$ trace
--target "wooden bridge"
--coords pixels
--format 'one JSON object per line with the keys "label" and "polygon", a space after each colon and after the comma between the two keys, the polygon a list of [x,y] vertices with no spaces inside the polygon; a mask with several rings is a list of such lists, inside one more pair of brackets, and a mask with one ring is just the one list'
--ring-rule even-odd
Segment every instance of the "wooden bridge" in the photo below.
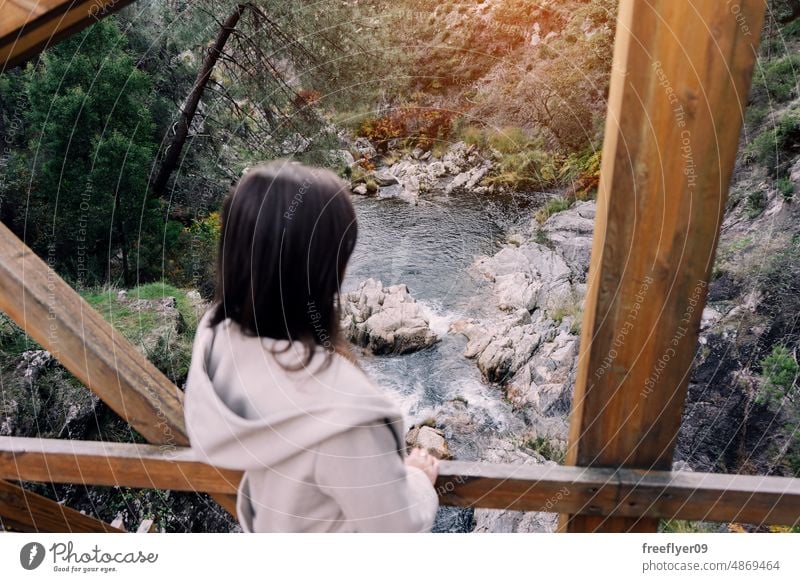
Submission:
{"label": "wooden bridge", "polygon": [[[562,531],[656,531],[660,518],[793,525],[800,523],[800,479],[670,471],[699,328],[763,22],[766,0],[621,0],[619,10],[595,228],[566,466],[551,467],[442,461],[437,487],[442,504],[560,513]],[[118,528],[22,489],[15,480],[208,492],[232,514],[240,474],[193,461],[183,423],[182,393],[6,227],[0,225],[0,308],[152,444],[148,445],[0,437],[0,515],[7,527],[24,531],[122,531]],[[41,49],[127,4],[130,0],[0,0],[0,60],[4,69],[34,57]],[[649,282],[646,300],[638,293],[644,280]],[[638,312],[635,324],[629,318],[632,309]]]}

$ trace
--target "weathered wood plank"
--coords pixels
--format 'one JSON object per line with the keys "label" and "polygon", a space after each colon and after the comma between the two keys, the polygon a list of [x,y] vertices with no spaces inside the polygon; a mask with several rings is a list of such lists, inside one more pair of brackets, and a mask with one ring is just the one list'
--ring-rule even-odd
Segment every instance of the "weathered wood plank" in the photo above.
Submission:
{"label": "weathered wood plank", "polygon": [[170,446],[187,445],[182,408],[182,392],[142,355],[97,312],[4,225],[0,224],[0,308],[35,340],[50,352],[73,374],[150,442]]}
{"label": "weathered wood plank", "polygon": [[[636,517],[693,519],[791,525],[800,522],[800,480],[777,477],[708,474],[684,472],[646,472],[626,469],[586,468],[567,466],[521,465],[442,461],[436,488],[442,504],[528,511],[578,513],[603,519]],[[167,451],[152,445],[129,444],[2,437],[0,441],[0,478],[18,478],[30,481],[67,482],[97,485],[157,488],[187,491],[204,491],[235,494],[240,478],[239,472],[220,469],[196,462],[190,449],[182,448]]]}
{"label": "weathered wood plank", "polygon": [[114,533],[122,533],[122,531],[100,520],[83,514],[49,499],[24,489],[15,484],[0,480],[0,520],[5,528],[26,532],[93,533],[101,532]]}
{"label": "weathered wood plank", "polygon": [[620,514],[659,518],[749,523],[757,525],[800,525],[800,479],[751,475],[736,475],[681,472],[651,472],[621,469],[617,473],[620,483],[619,500]]}
{"label": "weathered wood plank", "polygon": [[17,479],[29,481],[88,484],[106,486],[120,486],[231,494],[235,495],[241,478],[240,472],[221,469],[196,461],[190,448],[166,448],[154,445],[134,445],[130,444],[13,437],[0,437],[0,479]]}
{"label": "weathered wood plank", "polygon": [[[48,350],[73,374],[150,442],[168,449],[188,445],[182,407],[183,392],[171,382],[47,265],[4,225],[0,224],[0,308],[35,340]],[[235,514],[235,499],[228,497],[214,497],[227,510]]]}
{"label": "weathered wood plank", "polygon": [[626,469],[501,465],[442,461],[440,465],[440,476],[436,487],[443,505],[579,514],[600,522],[621,519],[633,522],[643,519],[684,519],[729,522],[735,521],[760,525],[797,525],[800,521],[800,479],[776,477],[679,472],[641,471]]}
{"label": "weathered wood plank", "polygon": [[134,0],[39,0],[35,1],[5,0],[4,4],[0,5],[3,17],[0,21],[0,71],[16,65],[33,56],[59,40],[84,28],[127,5]]}
{"label": "weathered wood plank", "polygon": [[[582,330],[580,359],[572,410],[568,465],[666,470],[670,468],[719,229],[721,223],[765,7],[765,0],[740,0],[726,4],[711,0],[623,0],[620,5],[605,133],[596,222]],[[654,520],[599,520],[592,517],[561,521],[566,530],[653,531],[657,525]]]}

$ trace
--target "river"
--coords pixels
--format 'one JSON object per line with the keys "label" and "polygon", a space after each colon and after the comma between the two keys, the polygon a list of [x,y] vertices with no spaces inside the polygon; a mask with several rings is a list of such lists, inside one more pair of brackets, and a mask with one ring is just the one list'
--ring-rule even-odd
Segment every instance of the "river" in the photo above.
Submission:
{"label": "river", "polygon": [[[423,304],[431,320],[431,328],[442,340],[431,348],[407,355],[365,357],[363,361],[368,374],[395,397],[403,409],[409,422],[420,422],[435,415],[436,408],[451,399],[460,398],[467,401],[472,412],[483,418],[478,430],[501,434],[519,422],[497,388],[483,381],[475,362],[464,357],[466,337],[447,333],[450,323],[457,319],[487,315],[491,304],[487,299],[489,287],[467,271],[477,255],[491,255],[499,250],[508,232],[525,228],[531,220],[530,199],[516,197],[488,197],[440,194],[425,197],[416,207],[401,201],[359,197],[353,199],[358,218],[359,238],[342,288],[347,292],[369,277],[381,280],[385,285],[405,283],[415,299]],[[477,458],[477,438],[449,441],[450,448],[459,459]]]}

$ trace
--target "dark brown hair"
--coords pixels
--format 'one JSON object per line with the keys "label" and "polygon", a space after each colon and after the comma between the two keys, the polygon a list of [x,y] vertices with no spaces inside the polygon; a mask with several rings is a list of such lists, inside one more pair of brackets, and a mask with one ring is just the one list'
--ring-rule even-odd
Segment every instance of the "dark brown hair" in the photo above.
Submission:
{"label": "dark brown hair", "polygon": [[341,280],[357,239],[357,222],[346,183],[330,171],[308,167],[288,161],[278,161],[249,170],[225,199],[222,210],[215,304],[209,325],[214,326],[228,318],[237,322],[245,334],[300,342],[308,348],[304,365],[309,364],[318,348],[328,351],[327,366],[334,351],[349,354],[340,339],[339,296]]}

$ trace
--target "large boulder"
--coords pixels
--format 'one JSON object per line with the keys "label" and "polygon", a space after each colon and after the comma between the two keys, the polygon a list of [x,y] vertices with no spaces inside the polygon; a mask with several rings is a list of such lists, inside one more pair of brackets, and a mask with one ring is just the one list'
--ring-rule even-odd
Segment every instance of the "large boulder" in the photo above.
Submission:
{"label": "large boulder", "polygon": [[517,247],[505,247],[492,257],[479,257],[474,265],[477,271],[494,283],[494,292],[501,310],[509,311],[521,308],[531,311],[537,308],[548,310],[556,308],[565,303],[572,291],[571,278],[571,270],[561,255],[543,245],[533,242],[529,242]]}
{"label": "large boulder", "polygon": [[430,328],[430,321],[420,305],[412,298],[406,285],[401,284],[384,287],[380,281],[369,279],[360,284],[356,290],[342,295],[342,326],[346,336],[352,342],[377,354],[399,354],[413,352],[431,346],[439,340]]}

